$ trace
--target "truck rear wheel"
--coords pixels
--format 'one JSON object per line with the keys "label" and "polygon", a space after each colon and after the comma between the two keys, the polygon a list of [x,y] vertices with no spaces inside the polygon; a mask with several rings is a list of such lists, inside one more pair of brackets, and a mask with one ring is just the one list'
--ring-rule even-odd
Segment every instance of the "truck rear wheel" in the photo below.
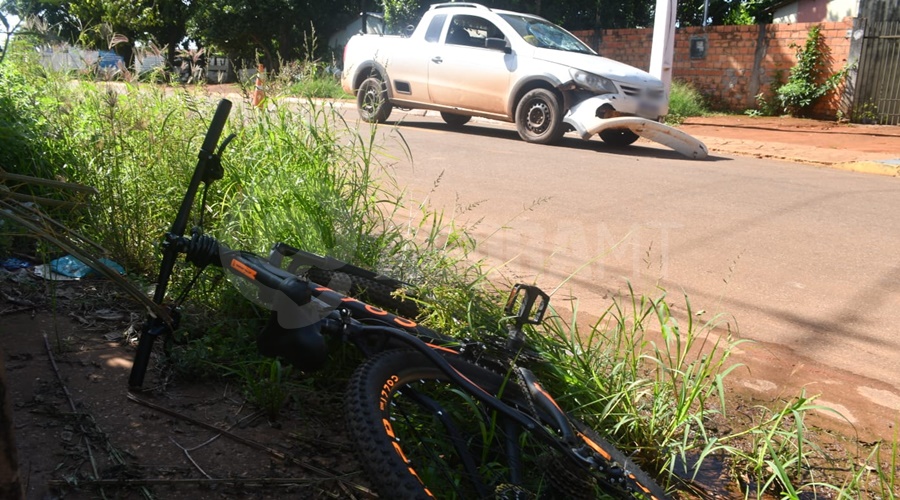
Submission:
{"label": "truck rear wheel", "polygon": [[471,116],[451,113],[445,112],[440,112],[441,116],[444,121],[449,125],[453,127],[460,127],[464,125],[470,121]]}
{"label": "truck rear wheel", "polygon": [[357,106],[360,117],[364,120],[370,123],[381,123],[385,122],[391,113],[393,105],[387,100],[387,90],[384,81],[377,77],[370,77],[362,82],[357,92]]}
{"label": "truck rear wheel", "polygon": [[598,134],[604,142],[613,146],[617,146],[622,147],[630,145],[636,141],[639,137],[639,136],[630,130],[625,128],[616,128],[614,129],[609,129],[603,130]]}
{"label": "truck rear wheel", "polygon": [[561,138],[565,131],[562,120],[562,114],[557,97],[552,91],[541,88],[537,88],[530,91],[524,95],[517,105],[515,119],[517,130],[521,138],[527,142],[542,144],[548,144],[556,141]]}

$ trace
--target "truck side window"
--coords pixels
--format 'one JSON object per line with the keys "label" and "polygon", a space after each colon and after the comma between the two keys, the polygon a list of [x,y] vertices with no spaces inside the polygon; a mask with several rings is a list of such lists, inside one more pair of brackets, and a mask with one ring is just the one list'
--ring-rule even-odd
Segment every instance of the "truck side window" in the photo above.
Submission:
{"label": "truck side window", "polygon": [[468,15],[457,15],[453,17],[448,33],[446,43],[460,45],[485,48],[485,38],[504,38],[502,31],[489,21],[480,17]]}
{"label": "truck side window", "polygon": [[425,42],[434,43],[439,41],[440,35],[446,18],[446,14],[438,14],[433,17],[425,33]]}

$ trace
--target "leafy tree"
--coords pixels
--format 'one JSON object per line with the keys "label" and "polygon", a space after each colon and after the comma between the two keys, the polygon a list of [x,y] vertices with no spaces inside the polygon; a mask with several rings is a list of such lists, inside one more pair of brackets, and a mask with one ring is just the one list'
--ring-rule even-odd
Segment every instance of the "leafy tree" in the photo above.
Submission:
{"label": "leafy tree", "polygon": [[0,25],[2,25],[2,32],[0,32],[3,36],[3,43],[0,47],[0,62],[1,64],[8,50],[9,43],[13,30],[7,18],[3,14],[2,10],[0,10]]}
{"label": "leafy tree", "polygon": [[383,4],[385,24],[389,32],[398,32],[408,25],[416,23],[423,13],[428,7],[427,5],[421,5],[419,0],[384,0]]}
{"label": "leafy tree", "polygon": [[20,19],[33,18],[41,19],[41,25],[52,28],[52,31],[45,30],[44,36],[52,40],[59,40],[75,44],[83,28],[83,24],[69,12],[69,3],[53,2],[43,2],[35,0],[9,0],[1,5],[0,10],[15,15]]}
{"label": "leafy tree", "polygon": [[[656,0],[569,0],[562,2],[543,2],[539,0],[482,0],[481,3],[493,8],[507,9],[539,15],[570,30],[593,29],[606,29],[648,27],[654,24]],[[766,10],[780,0],[709,0],[708,11],[709,24],[747,24],[771,22],[771,12]],[[414,22],[429,3],[419,0],[384,0],[384,9],[388,20],[394,16],[403,20],[400,25],[408,23],[410,18]],[[677,18],[679,26],[699,26],[703,24],[704,0],[679,0]]]}
{"label": "leafy tree", "polygon": [[310,45],[309,38],[312,33],[331,33],[348,20],[356,16],[360,5],[357,1],[341,0],[334,1],[324,0],[210,0],[198,4],[188,26],[189,35],[201,44],[223,51],[232,58],[254,61],[260,53],[264,64],[272,69],[278,67],[280,62],[305,57],[304,47]]}
{"label": "leafy tree", "polygon": [[[178,47],[187,36],[187,24],[192,14],[196,3],[185,0],[158,0],[152,4],[155,11],[147,30],[149,38],[168,48],[168,60],[173,61]],[[141,40],[149,42],[151,40]]]}
{"label": "leafy tree", "polygon": [[117,45],[118,51],[129,61],[134,42],[148,43],[152,41],[169,47],[169,61],[173,60],[176,48],[186,35],[185,25],[190,14],[193,3],[185,0],[86,0],[66,1],[8,0],[8,4],[4,4],[8,11],[22,18],[32,16],[38,18],[47,29],[46,36],[68,42],[103,49],[110,48],[111,33],[122,35],[129,43]]}

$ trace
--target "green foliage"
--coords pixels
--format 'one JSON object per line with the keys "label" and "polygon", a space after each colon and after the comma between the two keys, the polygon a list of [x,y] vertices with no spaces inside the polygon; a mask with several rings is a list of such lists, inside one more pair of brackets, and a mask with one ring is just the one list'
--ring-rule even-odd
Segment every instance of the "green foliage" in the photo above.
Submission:
{"label": "green foliage", "polygon": [[[656,455],[655,450],[689,448],[688,436],[697,436],[708,416],[724,407],[724,379],[735,367],[726,363],[740,341],[734,341],[728,324],[717,316],[698,326],[693,323],[694,312],[685,298],[688,322],[684,328],[673,318],[665,296],[654,299],[633,294],[624,302],[614,301],[588,332],[582,332],[577,323],[577,309],[570,323],[556,317],[548,325],[547,351],[560,376],[571,388],[568,392],[569,406],[580,408],[583,415],[611,431],[626,449],[630,446],[649,463],[659,461],[651,469],[660,470],[674,467],[675,455]],[[651,337],[648,331],[662,331],[661,338]]]}
{"label": "green foliage", "polygon": [[769,89],[769,94],[763,93],[756,94],[757,108],[745,110],[745,114],[749,116],[773,116],[779,114],[781,111],[778,98],[777,91],[783,81],[783,72],[780,70],[776,70]]}
{"label": "green foliage", "polygon": [[415,25],[422,14],[423,6],[418,0],[386,0],[383,2],[384,10],[384,16],[386,27],[389,32],[398,33],[404,31],[407,25]]}
{"label": "green foliage", "polygon": [[274,82],[278,87],[284,88],[283,92],[288,95],[310,98],[323,98],[336,99],[349,97],[342,89],[339,73],[333,69],[339,65],[333,60],[324,60],[318,57],[319,44],[314,25],[310,27],[309,35],[304,34],[303,55],[302,59],[297,61],[282,63],[275,75]]}
{"label": "green foliage", "polygon": [[278,359],[264,359],[247,362],[240,362],[234,365],[218,365],[220,370],[230,375],[238,378],[242,385],[245,395],[250,402],[264,411],[269,420],[275,422],[278,418],[279,412],[289,398],[290,390],[288,379],[292,371],[292,366],[283,366]]}
{"label": "green foliage", "polygon": [[[853,115],[854,120],[860,123],[871,124],[879,123],[879,115],[877,103],[873,100],[869,99],[867,102],[854,106]],[[887,120],[888,114],[883,114],[883,120]]]}
{"label": "green foliage", "polygon": [[821,25],[816,25],[810,28],[805,45],[797,51],[797,64],[792,68],[787,82],[778,88],[777,94],[784,111],[792,115],[804,115],[810,110],[817,100],[838,87],[842,82],[849,70],[849,66],[836,73],[829,75],[828,71],[830,59],[830,52],[821,33]]}
{"label": "green foliage", "polygon": [[301,79],[290,86],[286,92],[290,95],[295,95],[300,97],[309,98],[341,99],[351,97],[343,91],[338,77],[326,73],[326,74],[311,75],[310,77]]}
{"label": "green foliage", "polygon": [[2,10],[0,10],[0,25],[2,25],[2,31],[0,31],[0,35],[2,35],[4,40],[2,45],[0,45],[0,66],[2,63],[8,50],[11,35],[13,31],[7,19],[3,14]]}
{"label": "green foliage", "polygon": [[703,95],[691,83],[682,81],[676,80],[672,82],[669,98],[669,112],[666,118],[666,122],[672,124],[677,124],[682,122],[685,118],[695,116],[702,116],[709,113]]}
{"label": "green foliage", "polygon": [[337,2],[318,0],[307,2],[285,2],[278,0],[212,0],[199,3],[188,25],[189,35],[203,44],[224,52],[234,59],[256,60],[259,53],[267,68],[275,68],[281,61],[297,59],[302,56],[306,28],[313,24],[315,31],[330,34],[358,14],[358,2]]}
{"label": "green foliage", "polygon": [[757,24],[756,19],[757,14],[763,14],[764,4],[772,5],[771,3],[753,0],[736,2],[726,12],[722,17],[722,24],[727,25],[752,25]]}
{"label": "green foliage", "polygon": [[55,118],[68,111],[66,104],[50,96],[65,85],[65,81],[58,79],[47,79],[41,76],[43,69],[36,63],[36,55],[32,52],[18,51],[10,54],[0,73],[0,142],[3,146],[0,150],[0,166],[13,173],[52,177],[56,174],[66,178],[73,164],[73,151],[57,140],[63,132]]}

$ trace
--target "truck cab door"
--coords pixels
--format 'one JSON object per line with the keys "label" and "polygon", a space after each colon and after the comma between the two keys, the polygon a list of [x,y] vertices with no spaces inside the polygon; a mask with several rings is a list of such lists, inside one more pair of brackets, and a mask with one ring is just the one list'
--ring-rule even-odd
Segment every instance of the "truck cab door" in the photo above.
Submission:
{"label": "truck cab door", "polygon": [[515,68],[515,55],[504,51],[485,47],[485,39],[505,36],[491,21],[478,16],[468,15],[453,15],[444,32],[442,42],[434,47],[433,55],[428,63],[428,95],[433,104],[455,108],[505,115],[508,98],[511,75]]}
{"label": "truck cab door", "polygon": [[402,45],[397,44],[391,58],[385,61],[385,65],[391,78],[392,96],[395,100],[403,100],[416,103],[430,103],[427,81],[429,57],[440,44],[440,37],[447,15],[443,14],[436,14],[431,20],[424,34],[424,43],[414,42],[412,38],[402,40]]}

